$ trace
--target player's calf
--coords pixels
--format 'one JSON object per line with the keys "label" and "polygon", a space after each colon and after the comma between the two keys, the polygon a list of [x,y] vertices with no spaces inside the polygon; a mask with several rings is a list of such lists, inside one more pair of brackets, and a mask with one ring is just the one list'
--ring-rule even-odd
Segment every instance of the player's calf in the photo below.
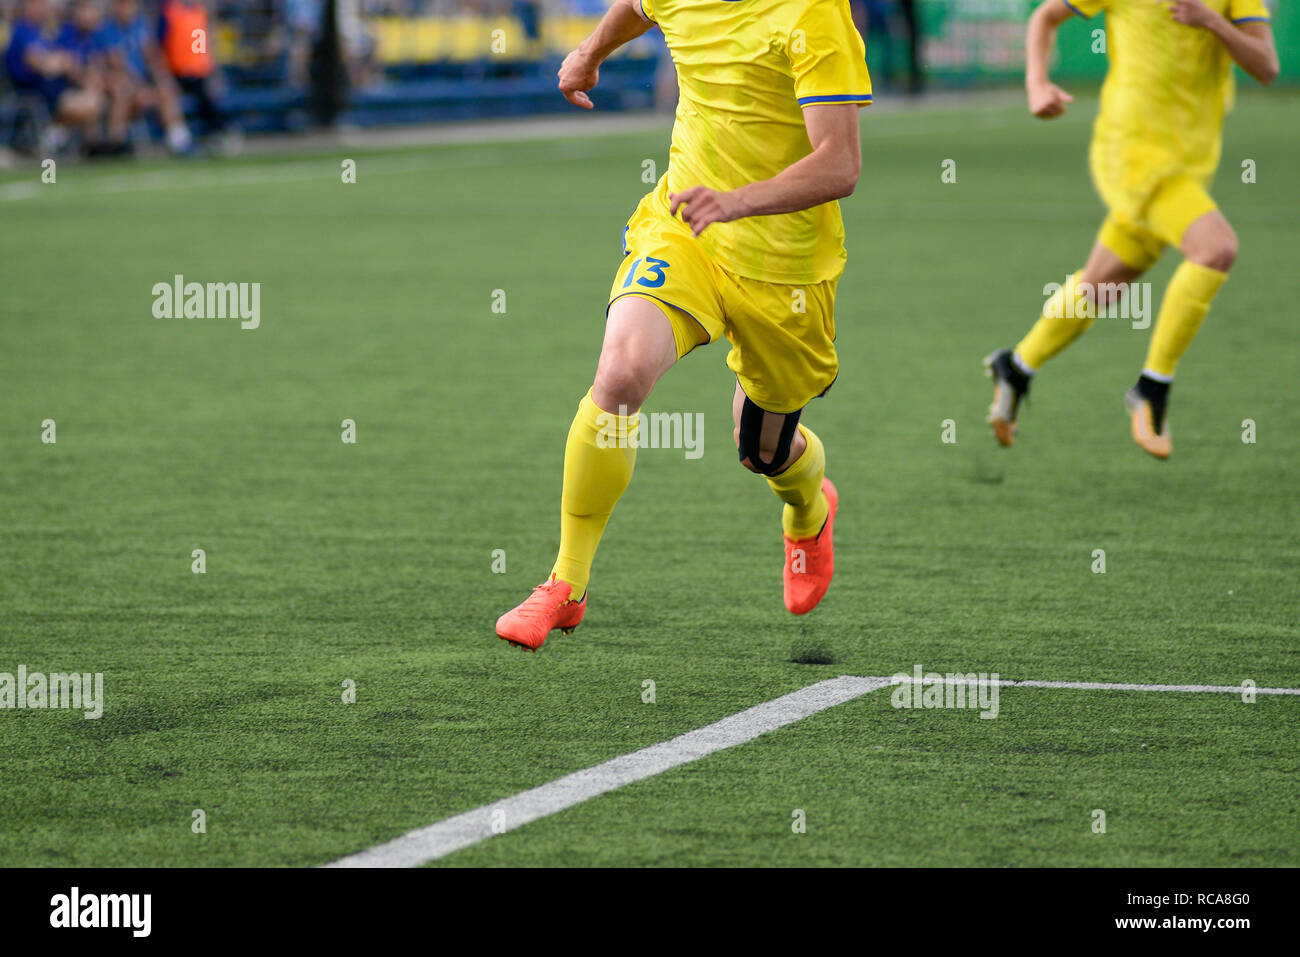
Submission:
{"label": "player's calf", "polygon": [[733,404],[735,424],[734,438],[741,464],[754,473],[764,475],[771,489],[783,501],[782,526],[785,555],[783,578],[784,604],[793,614],[805,614],[817,605],[828,590],[834,572],[833,525],[838,499],[834,486],[825,476],[825,450],[817,436],[799,422],[802,410],[784,414],[767,412],[749,399],[738,385]]}
{"label": "player's calf", "polygon": [[1179,248],[1187,259],[1178,267],[1165,291],[1140,378],[1126,396],[1132,436],[1143,450],[1158,458],[1167,459],[1173,451],[1168,419],[1168,398],[1178,363],[1193,341],[1236,259],[1238,247],[1236,234],[1222,213],[1215,209],[1200,216],[1185,231]]}
{"label": "player's calf", "polygon": [[566,634],[576,628],[585,613],[587,585],[594,556],[608,519],[631,478],[636,455],[637,412],[660,376],[676,361],[677,353],[671,325],[656,305],[630,297],[616,301],[610,308],[605,338],[593,389],[580,401],[566,441],[561,506],[561,540],[552,574],[526,600],[497,620],[497,636],[518,647],[536,651],[556,627]]}

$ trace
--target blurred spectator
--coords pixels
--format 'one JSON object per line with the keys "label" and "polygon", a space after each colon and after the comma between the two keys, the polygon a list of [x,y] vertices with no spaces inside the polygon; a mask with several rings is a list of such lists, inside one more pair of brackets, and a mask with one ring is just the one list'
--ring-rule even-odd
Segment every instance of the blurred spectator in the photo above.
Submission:
{"label": "blurred spectator", "polygon": [[513,0],[512,7],[512,12],[522,27],[527,45],[527,55],[533,57],[541,54],[541,21],[543,14],[541,0]]}
{"label": "blurred spectator", "polygon": [[[39,135],[108,143],[106,149],[122,149],[146,117],[175,153],[188,152],[201,134],[236,130],[277,131],[300,129],[315,110],[319,92],[331,77],[346,79],[331,115],[352,122],[413,122],[522,110],[521,97],[554,109],[553,65],[582,19],[600,17],[611,0],[0,0],[0,44],[6,44],[16,94],[0,105],[1,134],[30,149]],[[672,107],[676,80],[660,33],[654,31],[638,42],[602,87],[611,103],[625,98],[644,108],[652,82],[661,107]],[[502,26],[510,38],[509,51],[486,47]],[[381,79],[384,85],[367,96],[347,97],[345,91],[371,88]],[[477,84],[485,84],[481,105],[470,93]],[[58,11],[66,11],[69,23],[59,32]],[[22,11],[14,28],[5,15]],[[235,138],[222,135],[219,150]],[[502,94],[511,83],[519,90]]]}
{"label": "blurred spectator", "polygon": [[[322,36],[325,5],[321,0],[287,0],[285,13],[289,38],[288,74],[290,83],[300,88],[310,84],[310,68],[312,51]],[[362,18],[360,0],[336,0],[336,24],[341,55],[349,84],[353,88],[363,87],[373,80],[375,44]]]}
{"label": "blurred spectator", "polygon": [[223,3],[217,0],[215,12],[218,20],[239,23],[239,41],[243,54],[257,61],[275,61],[285,52],[286,41],[285,28],[287,0],[227,0]]}
{"label": "blurred spectator", "polygon": [[320,31],[323,7],[322,0],[286,0],[286,17],[289,40],[288,61],[288,77],[291,84],[298,87],[305,87],[309,81],[309,69],[311,50]]}
{"label": "blurred spectator", "polygon": [[192,138],[184,119],[179,88],[164,63],[153,30],[141,9],[140,0],[111,0],[110,16],[100,32],[100,43],[107,58],[110,99],[108,133],[109,144],[126,143],[130,124],[148,111],[156,111],[162,122],[169,149],[178,154],[188,153],[192,146]]}
{"label": "blurred spectator", "polygon": [[88,146],[98,143],[100,122],[105,102],[101,86],[96,86],[97,76],[87,64],[93,62],[90,49],[78,43],[76,50],[59,44],[60,33],[57,28],[57,7],[49,0],[24,0],[20,15],[14,24],[5,57],[5,65],[15,90],[40,95],[53,122],[46,132],[42,148],[48,152],[57,152],[66,144],[70,130],[80,130]]}
{"label": "blurred spectator", "polygon": [[361,0],[336,0],[336,13],[343,57],[350,84],[356,89],[371,82],[374,68],[375,43],[365,26],[361,14]]}
{"label": "blurred spectator", "polygon": [[866,0],[861,5],[853,3],[855,20],[860,16],[861,31],[865,39],[871,31],[879,32],[883,42],[883,53],[882,62],[879,66],[879,79],[886,85],[892,85],[895,68],[896,32],[894,28],[896,12],[903,20],[904,43],[907,49],[908,71],[907,91],[912,94],[919,94],[923,89],[924,82],[919,53],[920,38],[916,0]]}
{"label": "blurred spectator", "polygon": [[99,41],[99,31],[103,21],[103,12],[97,0],[69,0],[66,9],[67,19],[63,22],[55,41],[57,45],[71,54],[83,78],[98,74],[93,78],[102,80],[103,57],[102,46]]}
{"label": "blurred spectator", "polygon": [[101,127],[107,90],[106,63],[99,33],[103,18],[101,0],[69,0],[66,9],[67,17],[56,36],[55,45],[69,54],[74,67],[67,77],[84,90],[93,92],[102,107],[93,122],[83,126],[84,147],[91,154],[123,152],[121,145],[104,147]]}
{"label": "blurred spectator", "polygon": [[218,105],[220,79],[214,65],[211,49],[212,37],[206,0],[161,0],[158,37],[164,61],[183,93],[192,96],[198,105],[200,117],[207,133],[224,132],[227,126],[226,117]]}

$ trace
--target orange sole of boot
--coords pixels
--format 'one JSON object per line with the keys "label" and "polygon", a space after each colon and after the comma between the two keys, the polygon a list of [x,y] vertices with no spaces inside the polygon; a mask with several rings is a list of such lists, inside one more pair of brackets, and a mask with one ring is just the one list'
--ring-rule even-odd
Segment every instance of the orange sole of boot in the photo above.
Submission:
{"label": "orange sole of boot", "polygon": [[[515,641],[502,635],[498,634],[497,637],[513,647],[517,648],[524,651],[535,653],[538,649],[523,643]],[[577,625],[567,628],[559,628],[560,634],[565,636],[570,635],[579,627]]]}

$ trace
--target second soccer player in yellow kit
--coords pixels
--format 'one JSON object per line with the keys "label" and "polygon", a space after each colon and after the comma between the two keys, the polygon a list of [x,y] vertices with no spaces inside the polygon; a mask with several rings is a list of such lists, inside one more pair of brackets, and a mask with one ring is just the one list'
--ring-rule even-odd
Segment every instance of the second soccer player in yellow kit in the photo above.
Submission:
{"label": "second soccer player in yellow kit", "polygon": [[1127,286],[1154,265],[1167,245],[1175,247],[1185,256],[1165,291],[1140,377],[1126,396],[1133,438],[1148,454],[1165,459],[1173,452],[1166,407],[1176,365],[1189,346],[1237,256],[1237,236],[1207,191],[1220,157],[1222,123],[1233,94],[1231,67],[1234,61],[1261,82],[1270,83],[1280,69],[1263,0],[1047,0],[1033,12],[1028,29],[1026,83],[1031,113],[1046,120],[1062,114],[1073,98],[1049,81],[1047,65],[1059,25],[1074,15],[1089,18],[1105,10],[1109,65],[1089,155],[1094,182],[1109,211],[1087,262],[1050,299],[1039,320],[1016,348],[997,351],[985,360],[996,386],[989,419],[999,443],[1009,447],[1015,438],[1020,402],[1040,367],[1076,339]]}
{"label": "second soccer player in yellow kit", "polygon": [[559,553],[551,574],[524,602],[497,620],[497,636],[534,651],[554,628],[570,632],[583,618],[592,559],[612,510],[630,481],[636,454],[637,412],[660,377],[689,351],[725,336],[732,346],[726,362],[738,381],[733,397],[734,435],[742,465],[763,476],[784,505],[782,523],[785,545],[784,602],[793,614],[809,612],[824,596],[833,575],[833,527],[839,496],[825,474],[825,453],[820,439],[799,420],[804,406],[831,387],[839,370],[835,349],[834,290],[846,259],[838,200],[854,191],[860,169],[858,109],[872,100],[864,46],[850,18],[848,0],[615,0],[598,27],[560,66],[559,89],[576,106],[589,108],[600,65],[611,52],[658,24],[676,65],[680,91],[668,169],[637,208],[624,231],[624,256],[610,291],[603,345],[593,386],[580,402],[566,444]]}

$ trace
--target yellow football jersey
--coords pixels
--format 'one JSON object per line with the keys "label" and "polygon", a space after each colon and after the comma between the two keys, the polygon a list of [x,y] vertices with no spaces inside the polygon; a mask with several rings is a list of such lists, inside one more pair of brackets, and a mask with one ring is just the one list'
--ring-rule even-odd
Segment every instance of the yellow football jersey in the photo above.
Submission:
{"label": "yellow football jersey", "polygon": [[[1182,173],[1207,182],[1217,167],[1220,153],[1222,124],[1233,97],[1232,60],[1222,42],[1209,31],[1174,22],[1167,4],[1153,0],[1063,0],[1075,13],[1088,18],[1105,9],[1109,70],[1102,89],[1100,111],[1094,127],[1094,151],[1100,177],[1116,182],[1133,179],[1136,168],[1141,167],[1143,179],[1155,181]],[[1270,19],[1262,0],[1205,0],[1207,6],[1236,23]]]}
{"label": "yellow football jersey", "polygon": [[[654,193],[665,216],[669,207],[668,194],[698,185],[725,191],[770,178],[812,151],[801,110],[804,105],[822,103],[870,104],[872,98],[863,42],[851,20],[848,0],[641,0],[642,11],[662,29],[676,66],[680,90],[668,166]],[[812,283],[840,276],[845,259],[843,227],[838,202],[830,202],[804,211],[712,224],[698,240],[720,266],[739,276],[779,283]]]}

